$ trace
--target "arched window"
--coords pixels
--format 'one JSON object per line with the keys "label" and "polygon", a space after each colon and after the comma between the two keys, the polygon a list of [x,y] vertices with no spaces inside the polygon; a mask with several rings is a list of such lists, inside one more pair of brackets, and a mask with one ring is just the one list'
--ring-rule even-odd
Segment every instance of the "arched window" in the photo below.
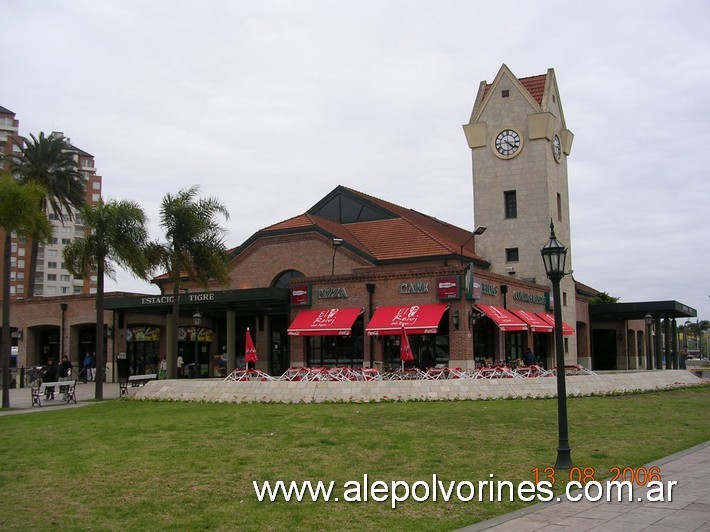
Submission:
{"label": "arched window", "polygon": [[296,270],[286,270],[277,276],[272,283],[271,287],[284,288],[288,288],[289,285],[292,279],[305,277],[304,274]]}

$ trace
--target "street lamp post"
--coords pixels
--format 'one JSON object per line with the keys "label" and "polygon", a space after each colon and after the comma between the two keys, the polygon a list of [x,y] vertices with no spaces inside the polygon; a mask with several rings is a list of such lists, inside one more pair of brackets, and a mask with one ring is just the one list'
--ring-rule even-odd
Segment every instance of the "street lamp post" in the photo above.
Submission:
{"label": "street lamp post", "polygon": [[[466,245],[477,236],[481,235],[487,230],[487,226],[477,226],[472,233],[471,237],[468,238],[464,243],[460,245],[460,255],[462,263],[464,259],[463,256],[463,249],[465,245]],[[474,251],[475,249],[475,242],[474,244]]]}
{"label": "street lamp post", "polygon": [[199,378],[201,373],[199,368],[199,353],[198,332],[201,321],[202,316],[199,312],[199,310],[193,315],[194,331],[194,338],[195,350],[193,370],[192,378]]}
{"label": "street lamp post", "polygon": [[651,328],[653,324],[654,320],[653,316],[649,312],[644,318],[647,329],[647,369],[652,371],[653,367],[653,358],[652,353],[653,349],[652,332]]}
{"label": "street lamp post", "polygon": [[554,329],[557,372],[556,370],[558,405],[558,432],[559,436],[555,469],[568,469],[572,468],[571,450],[569,446],[566,392],[566,381],[562,326],[560,282],[564,275],[567,250],[556,238],[554,231],[554,225],[551,219],[550,228],[550,239],[542,248],[541,253],[546,273],[553,286],[555,328]]}
{"label": "street lamp post", "polygon": [[470,332],[471,338],[472,352],[474,367],[476,363],[475,350],[475,327],[478,321],[481,316],[479,312],[476,310],[475,305],[471,305],[471,309],[468,315],[468,327]]}

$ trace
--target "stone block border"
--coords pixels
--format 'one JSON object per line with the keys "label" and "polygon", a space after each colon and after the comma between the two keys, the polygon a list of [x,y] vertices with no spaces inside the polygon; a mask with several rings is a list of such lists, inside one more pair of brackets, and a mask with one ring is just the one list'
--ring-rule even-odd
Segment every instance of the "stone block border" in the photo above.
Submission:
{"label": "stone block border", "polygon": [[[443,380],[383,381],[315,382],[291,381],[254,381],[242,382],[211,380],[158,380],[149,382],[136,393],[135,398],[143,400],[160,400],[238,403],[250,402],[283,403],[366,402],[399,401],[482,400],[556,397],[556,377],[535,378],[509,378],[482,380],[449,379]],[[655,390],[701,384],[702,380],[686,370],[626,372],[576,376],[567,376],[566,380],[568,396],[581,396]]]}

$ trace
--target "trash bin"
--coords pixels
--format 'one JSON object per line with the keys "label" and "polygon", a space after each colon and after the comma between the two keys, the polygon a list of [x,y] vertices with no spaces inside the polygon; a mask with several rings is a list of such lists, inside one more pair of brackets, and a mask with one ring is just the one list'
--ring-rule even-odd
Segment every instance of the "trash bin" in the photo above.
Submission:
{"label": "trash bin", "polygon": [[117,372],[119,384],[127,384],[130,373],[130,367],[128,361],[127,356],[125,352],[118,352],[116,359]]}

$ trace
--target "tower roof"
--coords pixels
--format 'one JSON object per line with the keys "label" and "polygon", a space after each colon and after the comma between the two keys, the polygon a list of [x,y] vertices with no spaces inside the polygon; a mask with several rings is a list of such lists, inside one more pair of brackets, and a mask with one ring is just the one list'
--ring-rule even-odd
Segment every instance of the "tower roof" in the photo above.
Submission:
{"label": "tower roof", "polygon": [[[542,105],[547,75],[545,74],[522,78],[518,78],[518,80],[521,84],[530,94],[538,104]],[[483,97],[486,96],[492,86],[492,83],[487,83],[485,87]]]}

